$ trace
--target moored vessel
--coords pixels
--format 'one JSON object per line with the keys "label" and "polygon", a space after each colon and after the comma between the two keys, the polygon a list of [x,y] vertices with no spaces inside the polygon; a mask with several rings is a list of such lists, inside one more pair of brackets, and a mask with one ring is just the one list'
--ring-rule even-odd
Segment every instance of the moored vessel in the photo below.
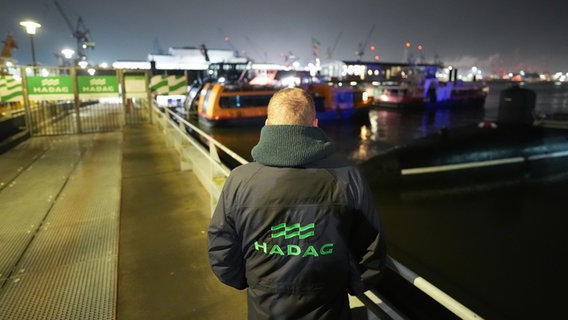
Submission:
{"label": "moored vessel", "polygon": [[456,69],[449,69],[449,75],[445,75],[440,72],[443,68],[441,64],[410,63],[371,62],[353,61],[340,61],[325,66],[321,69],[324,76],[355,84],[365,89],[372,98],[375,106],[404,108],[409,107],[433,107],[470,105],[483,106],[488,92],[488,86],[481,80],[464,81],[458,78]]}
{"label": "moored vessel", "polygon": [[189,89],[186,107],[188,114],[195,114],[200,122],[208,126],[232,126],[258,124],[262,124],[266,118],[268,102],[275,92],[285,87],[302,87],[312,94],[316,107],[317,116],[320,121],[347,119],[363,116],[371,105],[372,101],[362,89],[331,82],[321,83],[307,72],[302,71],[274,69],[255,70],[252,66],[248,68],[220,68],[213,66],[214,70],[238,70],[239,75],[217,73],[215,77],[202,83],[198,83]]}

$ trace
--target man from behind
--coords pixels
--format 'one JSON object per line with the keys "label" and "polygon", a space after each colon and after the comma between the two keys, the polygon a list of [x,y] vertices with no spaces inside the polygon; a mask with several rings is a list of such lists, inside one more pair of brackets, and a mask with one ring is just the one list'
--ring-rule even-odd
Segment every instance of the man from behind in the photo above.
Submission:
{"label": "man from behind", "polygon": [[210,223],[208,235],[209,260],[213,271],[222,282],[237,289],[247,289],[249,319],[316,319],[343,320],[351,318],[347,293],[355,295],[374,287],[377,283],[386,258],[386,249],[379,218],[368,184],[356,167],[334,156],[334,145],[319,127],[313,100],[307,92],[298,88],[280,90],[270,99],[267,118],[258,143],[252,150],[253,162],[235,168],[227,179]]}

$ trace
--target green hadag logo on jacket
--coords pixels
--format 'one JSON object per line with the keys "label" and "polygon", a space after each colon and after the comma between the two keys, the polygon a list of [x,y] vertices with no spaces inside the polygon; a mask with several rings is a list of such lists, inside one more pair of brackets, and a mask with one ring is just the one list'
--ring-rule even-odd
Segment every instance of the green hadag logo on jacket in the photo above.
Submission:
{"label": "green hadag logo on jacket", "polygon": [[285,223],[281,223],[281,224],[271,227],[271,231],[273,231],[272,238],[277,238],[282,236],[286,239],[289,239],[295,236],[302,240],[315,235],[314,230],[315,226],[314,222],[303,227],[298,223],[292,225],[287,227]]}
{"label": "green hadag logo on jacket", "polygon": [[[324,244],[319,247],[312,245],[305,247],[293,244],[289,244],[285,246],[281,246],[277,244],[272,245],[269,249],[269,244],[255,241],[255,250],[263,252],[265,254],[271,255],[311,257],[317,257],[321,255],[328,255],[333,253],[333,243],[328,243]],[[286,240],[297,236],[301,241],[315,235],[315,224],[312,223],[302,227],[299,223],[288,226],[284,223],[271,227],[272,232],[271,237],[276,238],[282,237]]]}

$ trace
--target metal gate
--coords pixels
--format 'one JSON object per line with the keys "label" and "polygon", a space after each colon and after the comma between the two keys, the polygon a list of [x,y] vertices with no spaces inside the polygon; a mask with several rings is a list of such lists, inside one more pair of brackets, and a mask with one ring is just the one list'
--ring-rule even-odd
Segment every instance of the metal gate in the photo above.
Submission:
{"label": "metal gate", "polygon": [[70,134],[103,132],[120,130],[125,124],[149,123],[151,119],[151,97],[147,71],[93,68],[89,69],[54,67],[23,67],[21,72],[27,127],[31,136]]}

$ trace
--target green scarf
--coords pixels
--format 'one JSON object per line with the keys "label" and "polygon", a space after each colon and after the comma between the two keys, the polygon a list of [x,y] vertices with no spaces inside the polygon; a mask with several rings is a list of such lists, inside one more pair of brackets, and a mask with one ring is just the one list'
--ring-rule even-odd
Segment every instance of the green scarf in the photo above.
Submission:
{"label": "green scarf", "polygon": [[252,149],[251,154],[255,161],[269,166],[288,167],[301,166],[324,158],[330,155],[335,149],[333,142],[328,139],[323,130],[317,127],[294,125],[269,125],[262,128],[260,138],[258,144]]}

